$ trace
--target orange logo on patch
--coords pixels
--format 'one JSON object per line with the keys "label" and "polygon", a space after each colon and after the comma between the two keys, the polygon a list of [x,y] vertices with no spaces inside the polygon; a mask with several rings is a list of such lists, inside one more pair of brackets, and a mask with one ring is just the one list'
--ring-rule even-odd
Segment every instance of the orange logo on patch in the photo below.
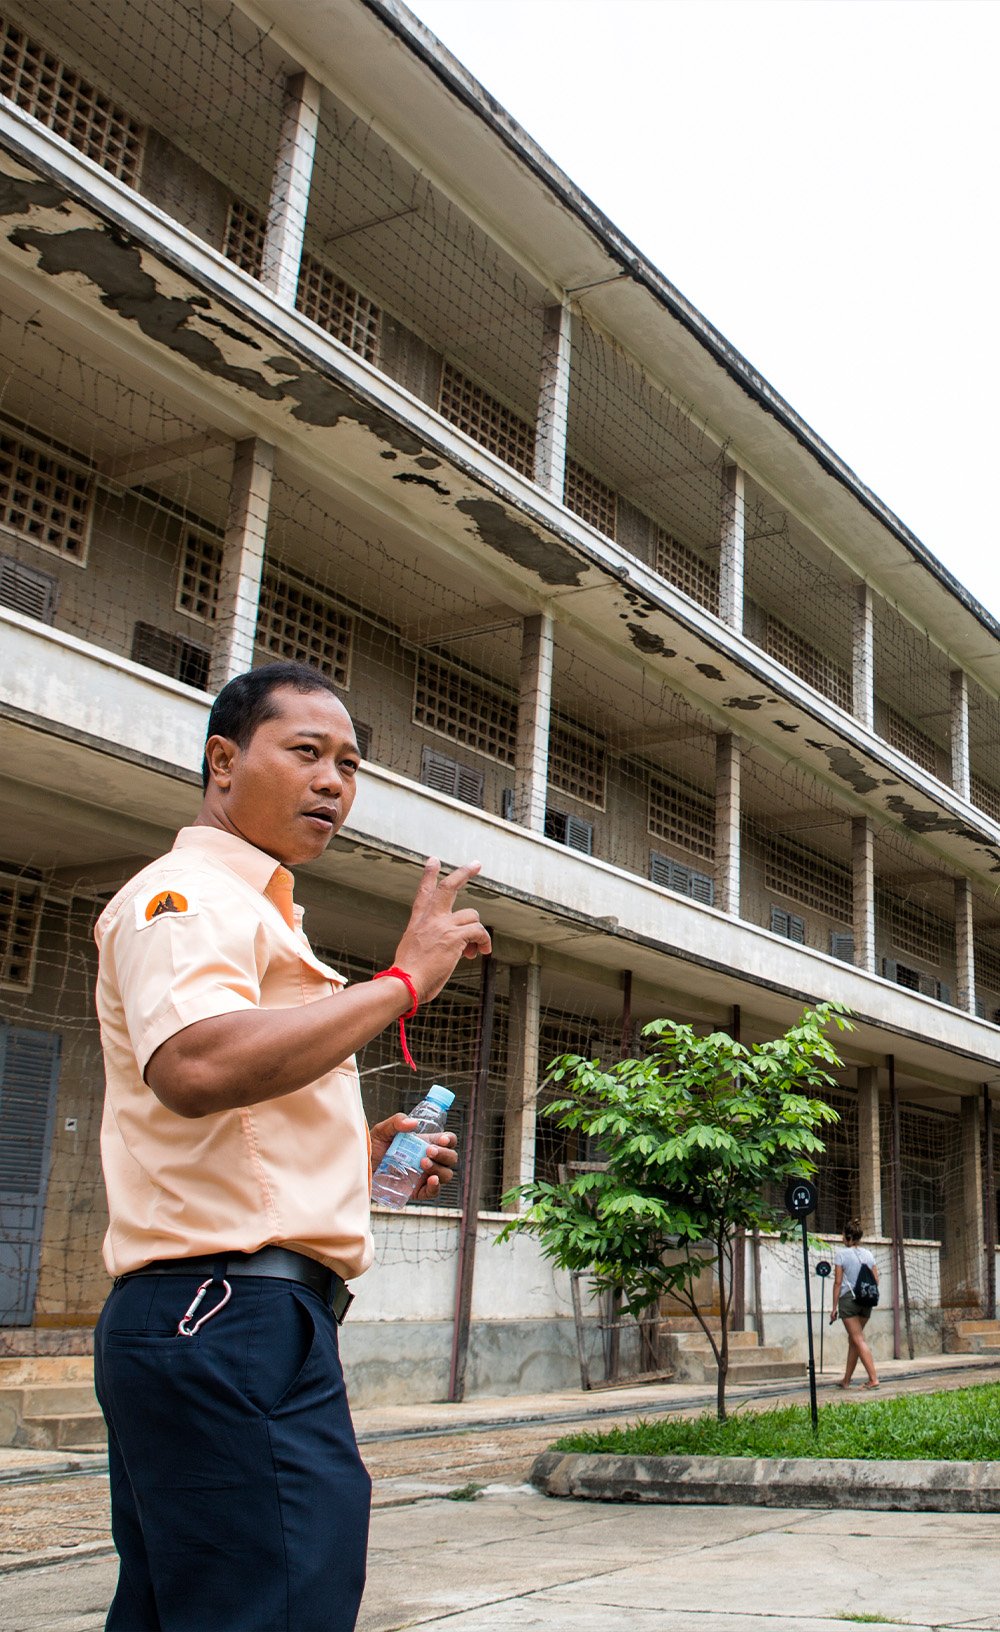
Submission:
{"label": "orange logo on patch", "polygon": [[188,911],[188,901],[185,896],[176,891],[163,891],[152,898],[146,907],[144,916],[147,922],[151,922],[154,918],[171,913],[184,913]]}

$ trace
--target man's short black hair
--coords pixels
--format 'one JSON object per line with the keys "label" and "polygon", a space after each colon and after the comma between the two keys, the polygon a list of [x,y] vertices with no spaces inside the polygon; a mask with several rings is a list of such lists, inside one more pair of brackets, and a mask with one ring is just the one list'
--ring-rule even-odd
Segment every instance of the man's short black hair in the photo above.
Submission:
{"label": "man's short black hair", "polygon": [[[302,693],[326,691],[336,697],[336,687],[326,675],[304,663],[288,661],[264,665],[235,677],[225,685],[216,698],[209,717],[205,741],[216,735],[233,740],[240,749],[246,749],[259,726],[278,715],[279,711],[272,694],[283,687]],[[204,790],[208,788],[209,772],[207,756],[203,756],[202,777]]]}

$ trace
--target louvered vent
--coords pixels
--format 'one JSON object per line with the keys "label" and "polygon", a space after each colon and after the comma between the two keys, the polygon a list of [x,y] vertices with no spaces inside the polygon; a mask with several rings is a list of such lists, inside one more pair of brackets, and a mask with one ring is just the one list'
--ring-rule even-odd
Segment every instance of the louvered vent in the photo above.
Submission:
{"label": "louvered vent", "polygon": [[650,851],[650,880],[656,884],[706,905],[714,905],[714,879],[657,851]]}
{"label": "louvered vent", "polygon": [[426,746],[422,750],[421,780],[424,785],[438,792],[449,795],[467,804],[481,807],[483,803],[484,785],[484,772],[464,765]]}
{"label": "louvered vent", "polygon": [[200,690],[207,690],[211,655],[209,650],[170,633],[141,622],[135,625],[131,654],[133,661]]}
{"label": "louvered vent", "polygon": [[0,556],[0,604],[24,615],[47,624],[52,624],[58,599],[58,580],[52,576],[28,567],[7,556]]}

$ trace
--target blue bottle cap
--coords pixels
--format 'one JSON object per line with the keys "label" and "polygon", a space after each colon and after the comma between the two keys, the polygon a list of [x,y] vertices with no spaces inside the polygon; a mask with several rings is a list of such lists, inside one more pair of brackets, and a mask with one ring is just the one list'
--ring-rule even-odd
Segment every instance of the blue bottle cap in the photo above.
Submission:
{"label": "blue bottle cap", "polygon": [[428,1091],[425,1098],[445,1110],[449,1109],[453,1103],[455,1098],[454,1092],[440,1085],[433,1085]]}

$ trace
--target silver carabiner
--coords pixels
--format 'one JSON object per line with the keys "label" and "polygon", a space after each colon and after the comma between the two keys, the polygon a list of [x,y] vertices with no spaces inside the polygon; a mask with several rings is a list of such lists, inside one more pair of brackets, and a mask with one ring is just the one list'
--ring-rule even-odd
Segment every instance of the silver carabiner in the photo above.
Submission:
{"label": "silver carabiner", "polygon": [[215,1305],[191,1327],[189,1322],[205,1298],[208,1288],[213,1284],[214,1276],[209,1276],[199,1287],[189,1307],[179,1321],[176,1335],[193,1337],[204,1324],[221,1310],[230,1300],[232,1293],[230,1283],[223,1278],[224,1295],[216,1305]]}

